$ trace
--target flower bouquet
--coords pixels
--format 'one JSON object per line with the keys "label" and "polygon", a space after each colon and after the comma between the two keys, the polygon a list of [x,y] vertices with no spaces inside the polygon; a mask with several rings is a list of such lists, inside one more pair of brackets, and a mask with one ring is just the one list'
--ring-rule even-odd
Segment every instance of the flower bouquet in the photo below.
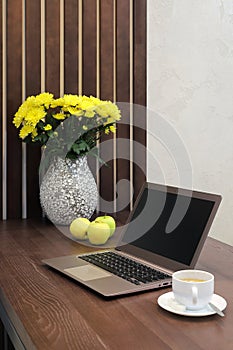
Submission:
{"label": "flower bouquet", "polygon": [[[19,136],[25,143],[37,143],[44,147],[50,138],[55,140],[53,145],[56,145],[57,152],[62,151],[66,158],[73,159],[86,154],[96,146],[96,141],[104,134],[115,133],[115,123],[120,120],[121,116],[120,111],[116,105],[110,101],[104,101],[92,96],[86,96],[66,94],[62,97],[55,99],[52,93],[45,92],[37,95],[28,97],[19,108],[14,117],[13,122],[17,129],[19,127]],[[66,130],[66,142],[64,142],[64,131],[64,127]],[[62,138],[61,136],[57,130],[61,130]],[[62,128],[57,129],[61,124]]]}
{"label": "flower bouquet", "polygon": [[116,105],[110,101],[103,101],[98,98],[91,96],[90,97],[67,94],[62,97],[56,99],[51,93],[46,92],[35,96],[31,96],[26,99],[19,108],[14,117],[13,122],[15,126],[19,129],[19,136],[24,142],[38,144],[44,148],[43,156],[40,165],[40,199],[42,208],[52,222],[62,225],[68,225],[76,218],[80,216],[90,218],[96,208],[98,199],[98,194],[96,184],[93,176],[87,164],[86,153],[92,153],[98,157],[98,151],[96,144],[103,134],[115,133],[116,127],[116,122],[120,120],[121,116],[120,111]]}

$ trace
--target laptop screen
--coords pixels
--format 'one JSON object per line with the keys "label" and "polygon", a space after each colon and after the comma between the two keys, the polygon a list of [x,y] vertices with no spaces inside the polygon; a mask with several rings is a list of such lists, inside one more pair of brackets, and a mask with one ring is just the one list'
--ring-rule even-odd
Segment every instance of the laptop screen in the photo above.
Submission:
{"label": "laptop screen", "polygon": [[123,239],[124,242],[134,246],[186,265],[190,265],[209,219],[215,203],[214,199],[197,198],[203,196],[194,196],[192,191],[189,191],[191,195],[185,195],[179,192],[175,193],[162,191],[156,188],[151,188],[145,187],[128,226]]}

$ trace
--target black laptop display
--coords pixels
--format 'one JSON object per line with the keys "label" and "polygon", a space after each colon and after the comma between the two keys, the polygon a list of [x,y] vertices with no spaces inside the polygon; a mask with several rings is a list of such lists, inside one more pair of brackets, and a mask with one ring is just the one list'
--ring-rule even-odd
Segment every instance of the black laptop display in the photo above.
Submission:
{"label": "black laptop display", "polygon": [[[179,198],[187,202],[186,199],[189,198],[190,200],[187,210],[187,212],[184,204],[184,211],[179,224],[169,233],[166,232],[167,225],[175,206],[177,198],[177,194],[173,193],[167,193],[165,203],[163,203],[164,199],[164,193],[157,189],[149,189],[146,187],[143,192],[140,202],[137,207],[132,218],[132,224],[130,224],[124,236],[124,241],[134,246],[151,252],[187,265],[190,265],[195,252],[200,241],[216,201],[192,197],[187,197],[180,194]],[[149,216],[156,216],[156,211],[161,211],[161,207],[163,204],[163,209],[160,215],[152,227],[138,239],[134,240],[136,228],[133,221],[140,213],[140,219],[142,224],[149,221]],[[143,211],[148,195],[149,190],[152,197],[151,209]],[[137,231],[140,230],[137,222]]]}

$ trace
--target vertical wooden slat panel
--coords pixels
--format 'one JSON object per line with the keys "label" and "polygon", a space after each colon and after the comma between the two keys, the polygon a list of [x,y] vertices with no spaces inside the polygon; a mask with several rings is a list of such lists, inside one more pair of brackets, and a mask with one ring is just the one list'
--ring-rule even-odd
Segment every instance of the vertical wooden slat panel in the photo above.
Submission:
{"label": "vertical wooden slat panel", "polygon": [[21,197],[22,170],[21,155],[22,155],[21,148],[21,142],[18,137],[18,132],[12,123],[13,116],[21,103],[22,93],[22,73],[21,69],[22,65],[22,36],[21,32],[22,20],[22,4],[21,0],[8,0],[7,5],[7,112],[8,116],[7,125],[7,155],[8,153],[7,162],[7,218],[17,218],[21,217],[22,208]]}
{"label": "vertical wooden slat panel", "polygon": [[65,0],[65,59],[65,93],[78,94],[78,64],[79,60],[78,51],[78,0]]}
{"label": "vertical wooden slat panel", "polygon": [[[134,97],[133,102],[142,105],[146,105],[146,0],[133,0],[134,11],[133,40],[130,45],[130,0],[78,0],[64,0],[65,67],[64,76],[65,92],[75,94],[79,92],[88,95],[95,95],[99,93],[100,98],[125,102],[129,102]],[[12,118],[22,101],[22,0],[7,0],[7,7],[7,96],[7,170],[7,209],[9,218],[21,217],[22,208],[21,204],[22,198],[22,146],[18,136],[18,132],[12,124]],[[41,39],[40,35],[41,5],[41,0],[25,0],[26,22],[26,96],[38,94],[41,88],[51,92],[57,97],[60,93],[60,0],[45,1],[45,83],[42,84],[44,74],[41,70]],[[40,148],[30,144],[27,148],[27,205],[29,217],[41,215],[41,211],[39,202],[38,171],[40,159]],[[110,201],[113,199],[115,170],[111,161],[110,168],[102,168],[100,174],[101,181],[100,188],[103,198]],[[124,179],[130,179],[130,141],[127,146],[122,150],[118,144],[116,152],[118,157],[122,153],[128,160],[117,159],[117,181]],[[146,145],[146,112],[141,115],[133,114],[137,125],[137,118],[143,119],[143,129],[134,127],[132,134],[136,142]],[[136,195],[145,178],[145,171],[141,171],[134,163],[133,169],[134,189]],[[117,137],[124,138],[129,141],[130,129],[129,125],[118,125]],[[133,150],[134,160],[138,158],[146,170],[146,150],[140,154]],[[97,46],[97,4],[100,5],[100,40]],[[128,124],[130,116],[130,109],[123,112],[122,121]],[[129,200],[129,189],[125,189],[121,195],[124,202]],[[116,29],[116,61],[114,59],[114,33]],[[133,68],[133,92],[130,88],[130,77]],[[107,150],[113,158],[114,150],[113,143]],[[96,163],[94,159],[90,163],[95,176]],[[114,5],[116,3],[116,26],[114,29]],[[133,59],[130,66],[130,47],[133,48]],[[0,192],[0,209],[2,213],[2,186]],[[114,82],[114,62],[116,62],[116,82]],[[2,171],[2,142],[1,144],[0,166]],[[101,69],[97,73],[97,65],[98,61]],[[2,91],[1,89],[0,104],[2,105]],[[2,136],[2,123],[0,123],[0,132]],[[100,58],[96,56],[100,48]],[[112,135],[102,140],[112,139]],[[0,48],[2,58],[2,42]],[[3,180],[1,171],[0,180]],[[98,77],[100,84],[97,86]],[[115,83],[116,91],[113,89]],[[2,1],[0,5],[2,10]]]}
{"label": "vertical wooden slat panel", "polygon": [[[83,23],[82,31],[83,29],[82,36],[83,41],[82,50],[82,94],[96,96],[96,49],[97,45],[96,28],[96,0],[84,0],[82,3],[82,25]],[[92,157],[88,157],[88,161],[91,171],[96,178],[96,160]]]}
{"label": "vertical wooden slat panel", "polygon": [[[2,57],[3,53],[2,48],[2,10],[2,0],[0,3],[0,39],[1,37],[0,44],[0,83],[1,81],[0,88],[0,106],[1,116],[2,114],[2,77]],[[2,115],[0,118],[0,135],[1,139],[0,146],[0,221],[2,218],[2,149],[3,151],[2,144]],[[1,329],[1,325],[0,327]]]}
{"label": "vertical wooden slat panel", "polygon": [[45,91],[46,71],[46,32],[45,34],[46,28],[46,23],[45,25],[46,19],[46,13],[45,15],[46,10],[45,1],[47,0],[41,0],[40,10],[41,22],[40,27],[41,47],[40,46],[41,54],[41,58],[40,56],[41,64],[41,75],[40,79],[41,85],[41,92],[43,92]]}
{"label": "vertical wooden slat panel", "polygon": [[64,14],[65,8],[65,0],[60,0],[60,4],[59,19],[60,24],[59,22],[60,31],[59,36],[60,34],[59,46],[59,50],[60,54],[59,61],[60,70],[59,79],[59,90],[60,96],[63,96],[64,95],[65,81],[64,83],[65,65],[65,57],[64,59],[65,53],[65,18]]}
{"label": "vertical wooden slat panel", "polygon": [[[129,38],[130,28],[129,17],[130,5],[129,0],[118,0],[116,9],[117,13],[117,30],[117,63],[116,61],[117,69],[117,75],[116,77],[117,81],[117,85],[116,98],[117,102],[130,102],[130,65]],[[129,142],[127,147],[121,147],[117,142],[117,182],[123,179],[130,179],[130,160]],[[117,134],[117,138],[124,138],[129,141],[129,120],[130,113],[129,108],[124,108],[122,115],[122,124],[118,124]],[[130,195],[129,188],[124,188],[124,191],[120,195],[119,202],[120,206],[122,201],[129,203]],[[126,159],[124,160],[119,158],[120,154],[123,154]],[[126,209],[130,209],[128,205]]]}
{"label": "vertical wooden slat panel", "polygon": [[146,0],[134,0],[134,102],[141,105],[146,106],[146,48],[147,40],[146,35],[147,11]]}
{"label": "vertical wooden slat panel", "polygon": [[[40,0],[26,0],[26,96],[35,95],[40,93],[40,76],[41,72],[40,67],[40,28],[41,15],[40,6]],[[39,169],[41,151],[39,146],[31,144],[27,146],[27,217],[36,217],[41,215],[41,209],[39,201],[39,188],[38,167]]]}
{"label": "vertical wooden slat panel", "polygon": [[7,87],[7,5],[6,0],[2,2],[2,59],[2,82],[1,86],[2,90],[2,108],[1,119],[2,129],[2,199],[1,197],[2,203],[2,218],[5,219],[7,218],[7,179],[6,181],[7,173],[7,116],[7,91],[6,93]]}
{"label": "vertical wooden slat panel", "polygon": [[[114,30],[114,20],[113,16],[114,12],[114,1],[110,0],[101,0],[100,5],[100,98],[104,100],[113,100],[114,96],[113,87],[114,86],[113,79],[113,75],[114,69],[113,65],[114,59],[113,54],[114,50],[113,46],[114,42],[113,40]],[[104,156],[112,160],[108,162],[108,167],[103,165],[100,172],[100,179],[102,179],[100,183],[100,191],[101,197],[105,200],[109,201],[113,201],[114,197],[113,188],[114,190],[113,179],[114,166],[113,157],[113,135],[109,134],[102,137],[101,142],[108,141],[108,146],[104,148]],[[109,204],[109,212],[113,212],[113,204],[111,207]],[[100,209],[101,212],[101,206]]]}
{"label": "vertical wooden slat panel", "polygon": [[[147,12],[146,7],[146,0],[134,0],[134,94],[134,103],[141,106],[146,106],[146,35]],[[142,128],[134,127],[134,140],[138,142],[144,146],[144,148],[142,147],[140,153],[138,150],[134,152],[134,166],[133,170],[134,176],[134,200],[135,200],[139,192],[142,185],[146,179],[146,109],[141,109],[140,113],[134,112],[134,119],[135,125],[139,125]],[[141,165],[141,170],[136,164],[138,163]]]}
{"label": "vertical wooden slat panel", "polygon": [[96,95],[96,0],[84,0],[83,3],[83,94],[88,95]]}
{"label": "vertical wooden slat panel", "polygon": [[[22,0],[22,100],[25,100],[26,96],[26,1]],[[25,143],[23,143],[22,146],[22,218],[27,218],[27,188],[26,183],[27,185],[26,174],[26,159],[27,147]]]}
{"label": "vertical wooden slat panel", "polygon": [[53,93],[57,98],[60,94],[60,15],[60,0],[50,0],[46,2],[46,8],[45,6],[46,13],[46,23],[45,27],[46,43],[46,80],[45,87],[46,91]]}
{"label": "vertical wooden slat panel", "polygon": [[[134,119],[133,112],[133,85],[134,83],[133,78],[134,62],[133,58],[134,42],[133,38],[134,36],[134,18],[133,14],[134,10],[134,0],[130,0],[130,12],[129,17],[130,25],[129,23],[130,29],[130,59],[129,57],[130,63],[130,128],[129,132],[130,146],[130,174],[129,176],[130,184],[134,185],[133,184],[134,179],[133,168],[134,162],[133,141],[134,137],[133,130]],[[130,204],[129,206],[131,211],[133,208],[133,199],[132,201],[133,191],[132,187],[131,185],[130,192]]]}
{"label": "vertical wooden slat panel", "polygon": [[83,0],[78,0],[78,90],[79,94],[82,94],[82,83],[83,75],[82,71],[83,59],[82,47],[83,43],[83,29],[82,31],[83,25],[82,21],[83,13]]}

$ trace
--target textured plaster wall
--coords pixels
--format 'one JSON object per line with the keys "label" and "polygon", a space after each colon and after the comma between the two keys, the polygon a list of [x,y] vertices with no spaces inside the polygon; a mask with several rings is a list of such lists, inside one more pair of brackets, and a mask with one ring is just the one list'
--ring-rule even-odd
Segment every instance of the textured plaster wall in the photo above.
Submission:
{"label": "textured plaster wall", "polygon": [[[222,194],[223,199],[220,209],[210,232],[211,236],[229,244],[233,245],[233,0],[148,0],[148,107],[161,115],[173,128],[183,141],[192,163],[192,180],[193,188]],[[155,154],[163,173],[166,182],[175,185],[179,184],[179,172],[175,163],[178,156],[175,142],[174,148],[169,150],[150,134],[156,132],[156,125],[153,113],[149,113],[148,120],[148,150]],[[149,181],[159,181],[156,163],[148,158],[147,176]]]}

